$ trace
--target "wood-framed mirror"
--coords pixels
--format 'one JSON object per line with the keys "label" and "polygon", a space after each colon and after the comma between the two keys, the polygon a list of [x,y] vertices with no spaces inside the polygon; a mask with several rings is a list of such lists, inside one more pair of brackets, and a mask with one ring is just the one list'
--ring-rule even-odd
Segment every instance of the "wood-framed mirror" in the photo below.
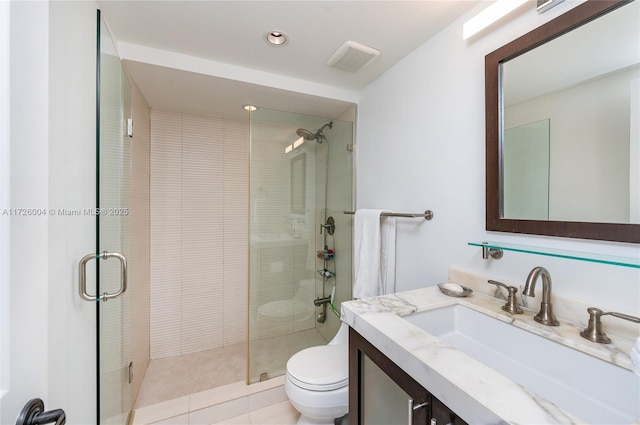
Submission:
{"label": "wood-framed mirror", "polygon": [[[635,243],[640,243],[640,105],[640,47],[640,33],[638,1],[618,0],[590,0],[487,55],[485,61],[486,151],[486,230],[495,231]],[[538,186],[549,192],[535,195],[537,189],[529,187],[512,190],[513,182],[509,174],[523,167],[504,164],[510,160],[505,145],[505,133],[529,134],[527,127],[539,127],[541,121],[547,121],[548,145],[529,157],[546,158],[548,171],[535,171],[537,165],[530,167],[544,179]],[[571,90],[587,82],[590,90],[615,91],[608,86],[593,88],[593,84],[616,79],[623,74],[630,80],[617,84],[628,89],[615,101],[624,105],[620,113],[592,91],[580,94],[562,95],[578,103],[561,106],[558,93]],[[512,199],[510,193],[515,193],[528,202],[536,196],[547,197],[548,206],[542,208],[542,216],[526,216],[533,208],[524,205],[520,212],[511,208]],[[613,28],[622,27],[615,21],[605,21],[622,16],[631,21],[631,31],[636,40],[623,40],[615,44],[610,37]],[[614,132],[622,132],[622,150],[606,161],[611,162],[612,172],[600,164],[613,148]],[[562,157],[570,159],[572,163],[563,163],[555,153],[568,139],[579,149],[572,154],[565,152]],[[609,60],[621,46],[631,51],[631,58]],[[606,29],[594,38],[584,39],[598,25]],[[614,117],[614,121],[601,125],[595,121],[604,115]],[[585,111],[589,101],[605,111],[601,112]],[[565,116],[574,115],[577,121],[563,122],[561,114],[553,108],[563,111]],[[523,77],[516,74],[523,69],[536,71]],[[539,87],[538,80],[545,78],[554,82]],[[569,74],[574,75],[575,81],[561,80]],[[581,42],[576,45],[566,44],[573,38]],[[530,180],[534,177],[518,175],[519,180]],[[588,150],[593,150],[592,159],[587,158]],[[595,211],[607,208],[615,212]],[[530,92],[537,86],[541,92]],[[566,71],[575,63],[574,71]],[[589,129],[592,123],[598,131]],[[527,116],[526,110],[536,112]]]}

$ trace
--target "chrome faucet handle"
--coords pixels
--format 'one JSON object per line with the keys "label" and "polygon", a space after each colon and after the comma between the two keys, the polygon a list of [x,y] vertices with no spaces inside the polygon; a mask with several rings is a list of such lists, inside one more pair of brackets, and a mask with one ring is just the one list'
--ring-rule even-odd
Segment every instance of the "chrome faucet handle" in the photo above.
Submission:
{"label": "chrome faucet handle", "polygon": [[512,314],[520,314],[523,312],[517,302],[517,298],[516,294],[518,290],[518,288],[514,286],[509,286],[501,282],[493,280],[488,280],[488,283],[499,286],[505,288],[508,292],[508,298],[506,304],[502,305],[502,310],[503,310]]}
{"label": "chrome faucet handle", "polygon": [[590,307],[586,309],[590,316],[588,324],[586,329],[580,332],[580,336],[593,342],[607,344],[611,343],[611,339],[604,333],[601,318],[604,315],[609,315],[637,323],[640,323],[640,318],[616,312],[603,312],[600,308]]}

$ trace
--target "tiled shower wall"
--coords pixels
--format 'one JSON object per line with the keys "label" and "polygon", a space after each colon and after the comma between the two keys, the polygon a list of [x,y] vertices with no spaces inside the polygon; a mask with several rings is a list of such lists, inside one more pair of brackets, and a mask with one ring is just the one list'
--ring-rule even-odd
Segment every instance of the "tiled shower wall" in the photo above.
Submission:
{"label": "tiled shower wall", "polygon": [[248,191],[249,127],[247,123],[220,118],[159,111],[151,113],[151,268],[150,345],[151,359],[195,352],[247,341],[247,264],[248,217],[247,207]]}

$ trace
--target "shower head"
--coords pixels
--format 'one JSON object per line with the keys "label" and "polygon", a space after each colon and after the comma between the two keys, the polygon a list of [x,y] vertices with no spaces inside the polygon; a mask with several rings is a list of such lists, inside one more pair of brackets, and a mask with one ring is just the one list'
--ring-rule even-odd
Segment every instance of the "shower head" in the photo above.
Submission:
{"label": "shower head", "polygon": [[304,138],[306,140],[314,140],[316,139],[316,135],[307,130],[300,128],[296,130],[296,133],[297,135]]}
{"label": "shower head", "polygon": [[334,122],[329,122],[321,127],[321,128],[317,130],[315,134],[305,129],[299,128],[296,132],[297,135],[304,138],[306,140],[314,140],[318,142],[318,143],[322,143],[326,138],[326,136],[324,132],[327,127],[332,128]]}
{"label": "shower head", "polygon": [[327,127],[330,129],[332,128],[333,124],[333,122],[329,122],[322,126],[316,133],[316,139],[321,143],[323,139],[326,139],[326,136],[324,132]]}

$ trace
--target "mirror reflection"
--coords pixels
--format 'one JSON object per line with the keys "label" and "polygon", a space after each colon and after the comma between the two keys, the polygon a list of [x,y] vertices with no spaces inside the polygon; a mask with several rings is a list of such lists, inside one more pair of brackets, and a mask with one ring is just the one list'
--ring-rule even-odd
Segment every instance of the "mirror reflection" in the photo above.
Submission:
{"label": "mirror reflection", "polygon": [[296,214],[304,214],[306,206],[306,153],[302,153],[290,159],[290,212]]}
{"label": "mirror reflection", "polygon": [[504,201],[504,216],[516,219],[549,220],[549,150],[550,146],[549,133],[550,119],[540,121],[511,128],[505,130],[503,143],[504,175],[503,197]]}
{"label": "mirror reflection", "polygon": [[610,223],[640,223],[640,2],[633,2],[532,50],[501,64],[502,85],[501,108],[501,218],[516,219]]}

